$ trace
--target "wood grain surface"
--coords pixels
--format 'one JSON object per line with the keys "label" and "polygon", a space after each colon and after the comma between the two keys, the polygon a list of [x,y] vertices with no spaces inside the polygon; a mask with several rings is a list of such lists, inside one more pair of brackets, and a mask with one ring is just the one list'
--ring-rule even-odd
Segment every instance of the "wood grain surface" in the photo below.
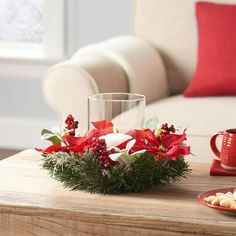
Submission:
{"label": "wood grain surface", "polygon": [[224,214],[217,211],[198,204],[196,198],[200,192],[218,188],[235,187],[235,177],[227,177],[209,176],[209,164],[191,163],[192,172],[186,180],[177,183],[173,185],[157,187],[150,191],[145,193],[120,195],[116,196],[93,194],[66,189],[58,182],[52,179],[48,176],[46,171],[42,170],[40,166],[40,154],[31,150],[27,150],[4,160],[0,162],[0,235],[8,236],[49,235],[77,235],[81,236],[96,235],[120,235],[124,236],[141,235],[171,235],[236,235],[236,217]]}

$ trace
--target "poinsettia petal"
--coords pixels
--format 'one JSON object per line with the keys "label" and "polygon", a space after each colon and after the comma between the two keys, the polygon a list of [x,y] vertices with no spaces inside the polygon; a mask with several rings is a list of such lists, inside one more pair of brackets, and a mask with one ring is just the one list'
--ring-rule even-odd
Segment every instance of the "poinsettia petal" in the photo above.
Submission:
{"label": "poinsettia petal", "polygon": [[131,130],[127,133],[135,139],[139,139],[144,140],[144,139],[152,146],[159,146],[159,142],[153,131],[149,129],[146,129],[142,130]]}
{"label": "poinsettia petal", "polygon": [[144,131],[145,131],[146,138],[148,142],[149,142],[151,146],[159,146],[159,142],[153,131],[149,129],[145,129]]}
{"label": "poinsettia petal", "polygon": [[174,134],[168,134],[161,139],[161,143],[165,148],[169,148],[175,145],[181,144],[185,139],[186,141],[186,134],[185,131],[182,135]]}
{"label": "poinsettia petal", "polygon": [[127,144],[133,139],[129,139],[120,144],[115,147],[119,148],[121,150],[126,149]]}
{"label": "poinsettia petal", "polygon": [[158,151],[155,153],[159,155],[159,156],[171,159],[176,159],[176,157],[184,156],[190,154],[190,147],[188,146],[181,146],[177,145],[175,146],[174,146],[169,149],[165,152],[162,152]]}
{"label": "poinsettia petal", "polygon": [[67,143],[68,145],[72,146],[77,145],[78,141],[82,138],[80,137],[76,137],[68,135],[62,137],[63,141]]}
{"label": "poinsettia petal", "polygon": [[97,129],[93,129],[89,131],[86,135],[87,136],[85,136],[87,140],[93,139],[94,138],[99,137],[103,135],[103,132]]}
{"label": "poinsettia petal", "polygon": [[145,149],[149,148],[149,147],[146,143],[145,141],[140,140],[136,140],[136,142],[134,146],[139,146],[144,148]]}
{"label": "poinsettia petal", "polygon": [[159,150],[158,149],[157,147],[150,147],[152,148],[147,148],[147,152],[154,153],[155,153]]}
{"label": "poinsettia petal", "polygon": [[113,123],[111,121],[105,120],[100,120],[102,121],[91,122],[95,128],[103,132],[103,134],[105,134],[112,133],[113,131]]}
{"label": "poinsettia petal", "polygon": [[134,130],[130,130],[127,134],[131,136],[135,139],[145,139],[146,137],[145,131],[144,130],[140,130],[132,129]]}
{"label": "poinsettia petal", "polygon": [[48,154],[49,153],[62,151],[62,146],[56,145],[52,145],[42,151],[44,154]]}
{"label": "poinsettia petal", "polygon": [[136,140],[136,142],[131,149],[130,148],[129,154],[132,154],[138,151],[143,150],[148,150],[149,148],[146,143],[141,140]]}
{"label": "poinsettia petal", "polygon": [[85,148],[89,145],[75,145],[77,146],[72,146],[70,147],[71,151],[79,153],[82,153],[88,149]]}
{"label": "poinsettia petal", "polygon": [[67,152],[69,152],[73,150],[72,147],[68,146],[61,146],[61,147],[60,151]]}
{"label": "poinsettia petal", "polygon": [[191,154],[190,153],[190,146],[180,146],[179,150],[178,151],[178,156],[183,156]]}

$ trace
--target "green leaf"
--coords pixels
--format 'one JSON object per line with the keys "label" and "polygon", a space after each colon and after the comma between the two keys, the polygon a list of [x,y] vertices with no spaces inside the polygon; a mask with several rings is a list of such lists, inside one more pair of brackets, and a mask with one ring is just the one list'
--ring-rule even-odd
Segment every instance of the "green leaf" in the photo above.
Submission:
{"label": "green leaf", "polygon": [[50,130],[44,129],[41,131],[41,136],[42,136],[47,133],[53,134]]}
{"label": "green leaf", "polygon": [[48,140],[52,142],[52,144],[57,145],[61,145],[61,140],[56,136],[54,136],[48,139]]}
{"label": "green leaf", "polygon": [[61,145],[61,140],[55,135],[57,134],[55,134],[49,130],[45,129],[44,128],[41,132],[41,136],[45,135],[46,134],[50,134],[55,136],[52,136],[49,138],[46,139],[49,140],[51,142],[53,143],[51,144],[57,145]]}
{"label": "green leaf", "polygon": [[148,128],[152,130],[157,128],[157,126],[159,122],[159,121],[158,117],[154,117],[146,121],[145,126],[144,124],[145,128]]}

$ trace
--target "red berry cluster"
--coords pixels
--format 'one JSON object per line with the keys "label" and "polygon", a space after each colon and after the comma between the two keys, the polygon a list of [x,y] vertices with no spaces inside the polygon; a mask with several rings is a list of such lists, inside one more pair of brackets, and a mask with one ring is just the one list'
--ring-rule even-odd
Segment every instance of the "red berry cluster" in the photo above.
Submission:
{"label": "red berry cluster", "polygon": [[78,123],[80,122],[74,120],[74,118],[71,114],[69,115],[68,116],[65,121],[66,126],[67,124],[66,129],[68,130],[72,130],[68,133],[72,136],[75,136],[75,129],[79,128],[78,127]]}
{"label": "red berry cluster", "polygon": [[118,162],[113,161],[109,156],[111,154],[115,153],[115,149],[107,150],[107,146],[105,140],[103,139],[96,139],[93,144],[92,143],[91,149],[93,153],[94,157],[101,160],[104,168],[107,169],[111,166],[116,164]]}
{"label": "red berry cluster", "polygon": [[161,133],[162,136],[164,136],[171,133],[175,133],[176,131],[175,127],[173,126],[175,125],[170,125],[169,128],[167,123],[164,124],[162,124],[161,128],[163,131]]}

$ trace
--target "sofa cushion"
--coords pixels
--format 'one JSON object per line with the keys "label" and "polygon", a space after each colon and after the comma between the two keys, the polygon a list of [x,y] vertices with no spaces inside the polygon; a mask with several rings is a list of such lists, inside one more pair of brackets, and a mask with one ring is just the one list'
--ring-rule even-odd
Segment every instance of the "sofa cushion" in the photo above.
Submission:
{"label": "sofa cushion", "polygon": [[160,123],[166,122],[170,124],[174,124],[182,128],[187,128],[187,134],[195,136],[210,136],[216,132],[222,130],[232,128],[236,128],[236,113],[234,112],[235,108],[236,101],[236,97],[209,97],[191,98],[185,99],[182,95],[178,95],[168,98],[164,99],[150,105],[146,109],[146,119],[156,116],[159,117]]}
{"label": "sofa cushion", "polygon": [[196,4],[196,10],[198,27],[199,39],[198,60],[196,72],[190,84],[184,93],[185,96],[203,96],[226,95],[236,95],[236,42],[236,5],[219,4],[200,2]]}

